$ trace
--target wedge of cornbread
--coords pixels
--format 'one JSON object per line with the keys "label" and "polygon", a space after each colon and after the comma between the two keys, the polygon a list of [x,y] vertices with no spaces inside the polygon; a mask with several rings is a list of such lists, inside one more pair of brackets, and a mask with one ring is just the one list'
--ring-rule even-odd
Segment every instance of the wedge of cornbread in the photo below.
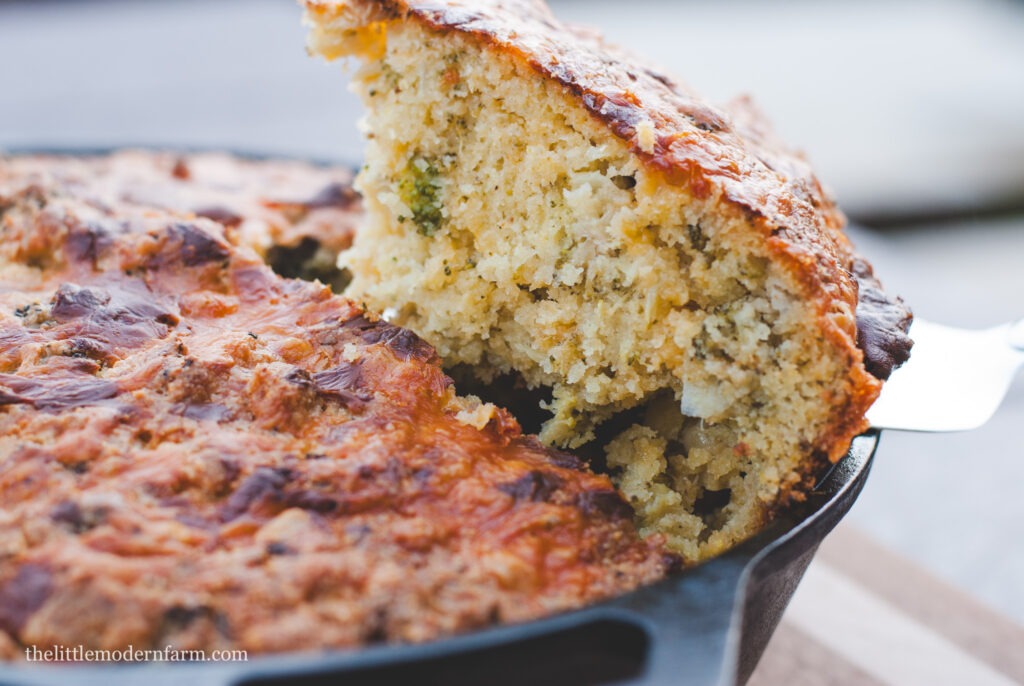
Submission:
{"label": "wedge of cornbread", "polygon": [[320,193],[323,180],[341,172],[221,158],[231,172],[221,193],[203,182],[207,159],[126,153],[107,158],[0,157],[0,659],[23,659],[29,646],[142,651],[240,649],[250,653],[352,647],[385,641],[419,641],[581,606],[657,579],[678,560],[636,534],[630,509],[606,476],[593,474],[575,457],[543,446],[502,409],[456,393],[430,345],[318,284],[275,276],[252,249],[231,244],[226,235],[259,216],[276,225],[271,235],[284,236],[304,215],[296,208],[292,223],[261,210],[262,184],[243,185],[244,178],[277,178],[276,189],[297,202]]}
{"label": "wedge of cornbread", "polygon": [[800,498],[826,464],[844,454],[893,364],[907,357],[909,314],[899,301],[884,296],[866,263],[855,256],[842,230],[844,220],[805,162],[779,145],[745,99],[723,109],[710,105],[671,77],[603,41],[594,32],[560,23],[542,3],[525,0],[305,0],[311,50],[329,59],[354,55],[362,61],[352,83],[367,105],[365,166],[355,183],[365,196],[368,221],[340,262],[354,274],[349,294],[425,337],[448,363],[466,365],[486,381],[507,373],[550,393],[541,438],[549,444],[574,447],[603,439],[607,464],[635,509],[642,533],[666,533],[669,547],[695,562],[752,534],[783,505]]}

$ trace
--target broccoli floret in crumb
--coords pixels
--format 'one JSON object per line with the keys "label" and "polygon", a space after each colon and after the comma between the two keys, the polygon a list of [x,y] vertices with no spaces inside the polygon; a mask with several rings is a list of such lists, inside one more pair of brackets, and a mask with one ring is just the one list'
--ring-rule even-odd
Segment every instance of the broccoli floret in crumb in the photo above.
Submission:
{"label": "broccoli floret in crumb", "polygon": [[389,88],[395,92],[399,92],[399,84],[400,76],[391,65],[384,61],[381,61],[381,73],[385,80]]}
{"label": "broccoli floret in crumb", "polygon": [[440,174],[435,164],[421,157],[414,157],[408,165],[398,185],[399,196],[412,212],[412,219],[423,235],[430,236],[439,229],[443,221],[440,196],[441,184]]}

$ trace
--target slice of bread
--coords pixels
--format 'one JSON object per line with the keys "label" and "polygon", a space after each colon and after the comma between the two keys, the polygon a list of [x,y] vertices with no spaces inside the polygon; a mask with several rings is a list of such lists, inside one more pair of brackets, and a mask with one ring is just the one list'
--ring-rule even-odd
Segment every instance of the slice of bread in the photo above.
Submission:
{"label": "slice of bread", "polygon": [[[671,548],[692,562],[716,553],[752,534],[783,506],[802,495],[829,462],[844,454],[852,437],[867,428],[864,415],[892,366],[907,356],[909,314],[899,301],[885,297],[842,233],[844,220],[805,162],[777,144],[746,100],[720,110],[634,56],[608,46],[595,33],[560,23],[541,2],[489,0],[306,0],[311,50],[330,59],[353,54],[363,61],[352,83],[368,107],[366,163],[356,183],[366,197],[367,225],[341,260],[354,276],[349,296],[383,310],[430,341],[449,364],[467,364],[486,380],[509,372],[551,392],[542,440],[575,448],[618,426],[618,435],[607,444],[606,462],[633,505],[642,531],[666,533]],[[858,309],[858,291],[872,293],[871,307]]]}

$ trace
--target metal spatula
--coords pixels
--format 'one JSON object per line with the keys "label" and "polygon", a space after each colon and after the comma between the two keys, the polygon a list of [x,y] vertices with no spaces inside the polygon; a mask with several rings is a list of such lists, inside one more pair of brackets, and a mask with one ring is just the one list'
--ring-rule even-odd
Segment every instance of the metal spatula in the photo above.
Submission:
{"label": "metal spatula", "polygon": [[1024,363],[1024,320],[984,330],[973,331],[943,326],[916,319],[908,333],[915,343],[909,361],[894,372],[884,386],[880,397],[867,413],[867,417],[873,427],[878,428],[933,432],[963,431],[979,427],[993,415],[1004,397],[1016,373]]}

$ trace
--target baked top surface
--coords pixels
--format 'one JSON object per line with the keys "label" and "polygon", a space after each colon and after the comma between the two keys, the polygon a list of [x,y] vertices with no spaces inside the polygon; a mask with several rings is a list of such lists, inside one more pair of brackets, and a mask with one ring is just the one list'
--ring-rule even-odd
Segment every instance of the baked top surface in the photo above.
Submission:
{"label": "baked top surface", "polygon": [[192,214],[211,219],[223,226],[232,242],[243,244],[263,254],[271,247],[295,246],[310,238],[336,252],[348,248],[362,218],[362,201],[352,187],[354,172],[342,166],[320,166],[297,160],[244,158],[222,152],[199,152],[187,153],[124,149],[100,156],[38,155],[7,156],[4,160],[4,175],[10,179],[36,179],[63,185],[77,196],[124,211],[133,208],[141,211],[153,209]]}
{"label": "baked top surface", "polygon": [[84,645],[94,647],[241,647],[254,652],[359,645],[380,640],[424,640],[501,621],[525,620],[606,597],[660,577],[671,563],[654,540],[639,542],[627,507],[606,477],[588,473],[574,457],[542,447],[504,411],[456,396],[430,345],[315,284],[278,277],[251,250],[228,242],[224,224],[180,209],[95,193],[108,163],[54,158],[24,160],[0,159],[0,566],[0,655],[17,656],[23,643]]}

